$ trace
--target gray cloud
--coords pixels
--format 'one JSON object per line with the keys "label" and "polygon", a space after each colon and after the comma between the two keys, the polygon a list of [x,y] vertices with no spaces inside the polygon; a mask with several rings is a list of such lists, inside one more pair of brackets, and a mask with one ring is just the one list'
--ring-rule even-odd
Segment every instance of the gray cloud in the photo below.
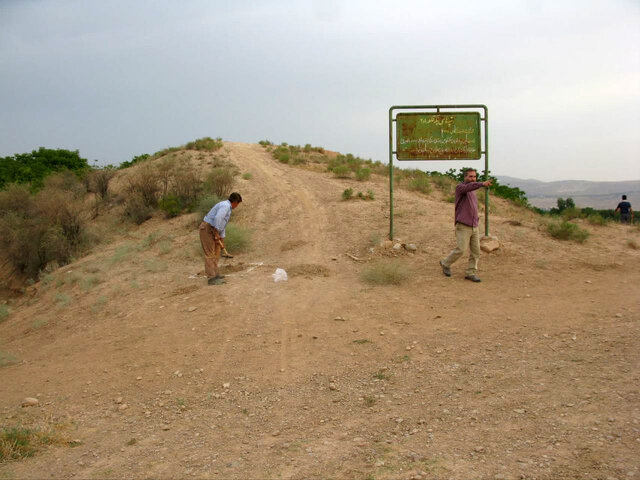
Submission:
{"label": "gray cloud", "polygon": [[[639,177],[640,139],[636,131],[640,120],[640,10],[636,3],[623,0],[602,2],[463,1],[448,5],[434,1],[365,2],[361,1],[184,1],[91,2],[42,0],[0,2],[0,52],[2,104],[0,115],[0,156],[26,151],[42,146],[79,149],[85,157],[104,163],[118,163],[144,152],[151,152],[207,135],[251,143],[266,138],[276,142],[309,143],[378,160],[387,161],[387,110],[393,104],[485,103],[490,109],[490,169],[496,173],[547,180],[556,179],[622,180]],[[407,163],[433,170],[460,166],[460,162]]]}

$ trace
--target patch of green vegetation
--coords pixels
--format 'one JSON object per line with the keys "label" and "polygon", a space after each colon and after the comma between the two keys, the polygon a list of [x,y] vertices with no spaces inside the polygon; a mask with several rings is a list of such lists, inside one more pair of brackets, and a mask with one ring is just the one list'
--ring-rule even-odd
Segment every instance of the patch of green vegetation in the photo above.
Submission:
{"label": "patch of green vegetation", "polygon": [[138,251],[139,249],[138,247],[132,244],[127,244],[116,247],[113,254],[109,259],[109,263],[114,264],[119,263],[127,259],[133,253]]}
{"label": "patch of green vegetation", "polygon": [[32,328],[35,330],[37,330],[48,325],[48,322],[46,320],[42,319],[37,319],[32,322]]}
{"label": "patch of green vegetation", "polygon": [[362,272],[361,277],[364,282],[371,285],[399,285],[406,280],[410,276],[407,267],[396,262],[384,261],[378,261],[367,267]]}
{"label": "patch of green vegetation", "polygon": [[431,183],[428,176],[425,174],[412,178],[409,182],[408,189],[412,191],[418,191],[422,193],[427,194],[431,193],[432,191]]}
{"label": "patch of green vegetation", "polygon": [[367,339],[357,339],[352,341],[356,344],[361,344],[372,343],[371,340]]}
{"label": "patch of green vegetation", "polygon": [[250,180],[254,177],[253,176],[251,173],[247,172],[242,175],[242,178],[246,180]]}
{"label": "patch of green vegetation", "polygon": [[90,275],[83,278],[80,285],[81,285],[82,290],[86,292],[90,290],[96,286],[97,285],[104,282],[104,280],[94,275]]}
{"label": "patch of green vegetation", "polygon": [[0,367],[3,367],[11,365],[18,363],[18,359],[14,356],[8,352],[4,352],[0,350]]}
{"label": "patch of green vegetation", "polygon": [[0,305],[0,323],[6,320],[8,317],[10,313],[10,312],[9,308],[6,305],[2,304],[4,305]]}
{"label": "patch of green vegetation", "polygon": [[2,427],[0,430],[0,463],[32,457],[44,446],[54,444],[72,446],[77,442],[70,441],[56,432],[55,428],[25,428],[21,426],[16,426],[12,427]]}
{"label": "patch of green vegetation", "polygon": [[67,306],[71,301],[71,297],[69,295],[61,293],[57,293],[54,298],[54,300],[57,304],[59,307],[63,308]]}
{"label": "patch of green vegetation", "polygon": [[233,223],[229,223],[226,228],[225,231],[224,245],[230,253],[237,252],[245,252],[249,250],[251,245],[251,231],[248,229]]}
{"label": "patch of green vegetation", "polygon": [[188,143],[183,147],[186,149],[203,151],[207,151],[211,152],[216,151],[223,147],[222,138],[219,137],[213,140],[211,137],[204,137]]}
{"label": "patch of green vegetation", "polygon": [[364,396],[363,398],[365,406],[370,407],[374,406],[376,404],[377,400],[377,399],[371,396]]}
{"label": "patch of green vegetation", "polygon": [[342,193],[342,200],[346,201],[351,199],[352,197],[353,199],[353,192],[354,192],[352,188],[346,188]]}
{"label": "patch of green vegetation", "polygon": [[555,222],[549,223],[547,229],[549,234],[554,238],[561,240],[571,240],[581,244],[590,236],[589,232],[579,227],[575,224],[565,221],[559,223]]}
{"label": "patch of green vegetation", "polygon": [[373,373],[373,378],[380,380],[388,380],[392,377],[388,374],[387,374],[385,370],[379,370],[379,371],[374,374]]}

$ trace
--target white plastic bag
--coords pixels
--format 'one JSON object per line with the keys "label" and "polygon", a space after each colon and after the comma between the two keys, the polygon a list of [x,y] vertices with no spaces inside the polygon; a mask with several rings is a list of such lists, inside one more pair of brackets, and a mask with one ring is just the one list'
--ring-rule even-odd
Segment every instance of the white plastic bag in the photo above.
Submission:
{"label": "white plastic bag", "polygon": [[272,276],[275,282],[283,281],[287,281],[288,279],[287,274],[285,270],[280,268],[277,268],[275,272]]}

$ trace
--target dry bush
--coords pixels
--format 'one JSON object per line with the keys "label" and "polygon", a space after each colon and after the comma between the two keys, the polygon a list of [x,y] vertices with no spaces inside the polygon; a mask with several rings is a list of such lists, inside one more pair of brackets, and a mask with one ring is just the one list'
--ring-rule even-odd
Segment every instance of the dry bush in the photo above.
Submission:
{"label": "dry bush", "polygon": [[170,183],[174,174],[174,170],[176,167],[176,159],[173,155],[169,155],[161,161],[157,163],[156,170],[158,176],[158,180],[162,186],[162,195],[163,197],[167,195]]}
{"label": "dry bush", "polygon": [[96,194],[101,199],[107,198],[109,193],[109,184],[111,180],[115,175],[116,171],[112,168],[96,169],[89,173],[88,178],[88,182],[89,186],[88,190]]}
{"label": "dry bush", "polygon": [[187,165],[182,165],[181,167],[174,170],[172,182],[171,194],[178,198],[182,205],[191,210],[195,207],[199,196],[202,190],[203,186],[202,182],[196,172]]}
{"label": "dry bush", "polygon": [[161,189],[160,180],[157,170],[150,164],[145,164],[138,169],[138,171],[131,175],[128,179],[129,184],[128,189],[130,193],[135,197],[142,200],[147,207],[154,208],[158,205],[159,195]]}
{"label": "dry bush", "polygon": [[87,190],[86,185],[72,172],[67,170],[47,176],[44,180],[44,189],[55,190],[68,192],[77,197],[84,195]]}
{"label": "dry bush", "polygon": [[128,218],[135,223],[139,225],[150,218],[152,215],[152,209],[145,201],[142,195],[137,192],[135,192],[126,198],[125,203],[125,207],[123,212],[124,216]]}
{"label": "dry bush", "polygon": [[231,192],[235,181],[236,171],[229,167],[219,167],[213,169],[207,176],[204,184],[206,192],[215,195],[220,198],[227,198]]}

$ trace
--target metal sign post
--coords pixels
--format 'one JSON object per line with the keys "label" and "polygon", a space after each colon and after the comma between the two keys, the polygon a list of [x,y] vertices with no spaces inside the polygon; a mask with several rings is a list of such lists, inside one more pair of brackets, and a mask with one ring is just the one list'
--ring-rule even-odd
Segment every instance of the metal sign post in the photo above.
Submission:
{"label": "metal sign post", "polygon": [[[434,105],[430,106],[392,106],[389,110],[389,135],[390,223],[389,239],[393,240],[393,156],[395,153],[398,161],[417,160],[478,160],[484,155],[485,163],[484,180],[488,180],[488,108],[484,105]],[[487,189],[485,197],[485,236],[489,236],[489,193]],[[394,110],[426,110],[421,112],[399,113],[393,117]],[[396,151],[393,150],[393,122],[396,122]],[[484,142],[482,142],[481,127],[484,123]],[[468,111],[472,109],[482,109],[483,115],[476,111]]]}

